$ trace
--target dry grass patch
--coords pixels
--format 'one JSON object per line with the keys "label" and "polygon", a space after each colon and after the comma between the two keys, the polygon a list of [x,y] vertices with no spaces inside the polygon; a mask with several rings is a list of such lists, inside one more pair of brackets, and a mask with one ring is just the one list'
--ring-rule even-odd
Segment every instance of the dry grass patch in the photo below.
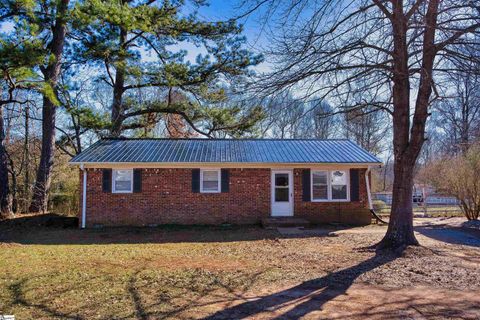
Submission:
{"label": "dry grass patch", "polygon": [[[401,256],[377,255],[371,250],[362,249],[380,240],[385,227],[375,226],[350,230],[323,232],[323,236],[309,236],[297,238],[283,238],[276,232],[253,227],[226,229],[214,228],[154,228],[150,229],[116,228],[101,230],[71,230],[28,226],[4,230],[0,224],[0,269],[0,313],[15,314],[20,319],[69,319],[148,319],[167,318],[194,319],[212,316],[216,318],[234,318],[244,316],[246,310],[257,310],[248,304],[252,301],[262,309],[248,316],[255,318],[272,318],[280,315],[311,318],[326,317],[335,313],[344,317],[349,314],[354,318],[368,315],[366,287],[389,295],[393,307],[385,311],[378,304],[382,301],[370,300],[370,308],[378,308],[378,314],[391,316],[403,310],[410,316],[413,309],[395,293],[401,289],[421,296],[423,290],[415,291],[418,286],[431,288],[440,297],[460,291],[479,293],[480,277],[478,247],[445,243],[419,235],[426,247],[409,249]],[[429,307],[428,312],[457,315],[459,307],[450,302],[440,303],[436,300],[437,307]],[[464,304],[464,317],[475,313],[469,307]],[[345,294],[357,297],[349,302]]]}

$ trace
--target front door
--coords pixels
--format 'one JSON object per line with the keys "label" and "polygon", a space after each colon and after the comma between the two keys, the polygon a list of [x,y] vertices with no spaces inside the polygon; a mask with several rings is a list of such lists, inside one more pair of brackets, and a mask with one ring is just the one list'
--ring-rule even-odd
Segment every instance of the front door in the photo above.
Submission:
{"label": "front door", "polygon": [[271,198],[272,202],[271,207],[271,216],[293,216],[293,175],[291,170],[272,170],[272,180],[271,184],[272,188],[271,193]]}

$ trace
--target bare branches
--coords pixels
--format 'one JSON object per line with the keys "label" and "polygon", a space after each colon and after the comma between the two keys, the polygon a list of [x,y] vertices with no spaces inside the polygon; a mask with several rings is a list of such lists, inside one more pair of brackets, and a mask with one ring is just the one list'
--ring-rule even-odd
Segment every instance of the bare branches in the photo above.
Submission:
{"label": "bare branches", "polygon": [[[389,11],[388,10],[380,0],[372,0],[375,4],[382,12],[387,18],[391,20],[392,18],[392,13]],[[382,2],[387,2],[385,1],[384,1]]]}

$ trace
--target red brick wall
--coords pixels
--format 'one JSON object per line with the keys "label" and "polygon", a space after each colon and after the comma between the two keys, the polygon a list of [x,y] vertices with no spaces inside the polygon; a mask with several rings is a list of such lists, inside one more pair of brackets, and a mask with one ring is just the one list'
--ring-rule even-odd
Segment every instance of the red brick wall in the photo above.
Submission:
{"label": "red brick wall", "polygon": [[[142,192],[125,194],[106,193],[102,191],[102,169],[87,169],[87,213],[86,224],[89,228],[96,224],[107,225],[139,225],[162,224],[219,224],[223,223],[244,224],[258,223],[262,218],[270,216],[270,187],[271,173],[270,169],[230,169],[230,190],[226,193],[193,193],[191,186],[191,169],[142,169]],[[294,216],[303,217],[314,222],[340,222],[360,224],[370,222],[364,217],[367,205],[364,178],[364,170],[360,176],[360,197],[361,201],[344,203],[318,203],[302,201],[301,169],[294,169],[294,175],[295,193],[294,198]]]}
{"label": "red brick wall", "polygon": [[302,169],[294,169],[294,214],[295,216],[304,218],[314,223],[322,223],[335,222],[349,224],[369,224],[371,220],[371,215],[368,209],[368,203],[365,179],[365,175],[366,169],[360,169],[359,174],[359,201],[351,202],[304,202],[302,199]]}

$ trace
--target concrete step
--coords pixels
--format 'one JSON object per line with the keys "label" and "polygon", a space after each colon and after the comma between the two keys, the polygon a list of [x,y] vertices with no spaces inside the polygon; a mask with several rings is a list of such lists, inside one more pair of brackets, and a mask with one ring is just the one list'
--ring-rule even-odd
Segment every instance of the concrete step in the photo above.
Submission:
{"label": "concrete step", "polygon": [[270,217],[262,219],[262,226],[267,229],[274,229],[279,227],[283,228],[288,227],[307,227],[311,224],[310,223],[309,221],[302,218],[290,217]]}

